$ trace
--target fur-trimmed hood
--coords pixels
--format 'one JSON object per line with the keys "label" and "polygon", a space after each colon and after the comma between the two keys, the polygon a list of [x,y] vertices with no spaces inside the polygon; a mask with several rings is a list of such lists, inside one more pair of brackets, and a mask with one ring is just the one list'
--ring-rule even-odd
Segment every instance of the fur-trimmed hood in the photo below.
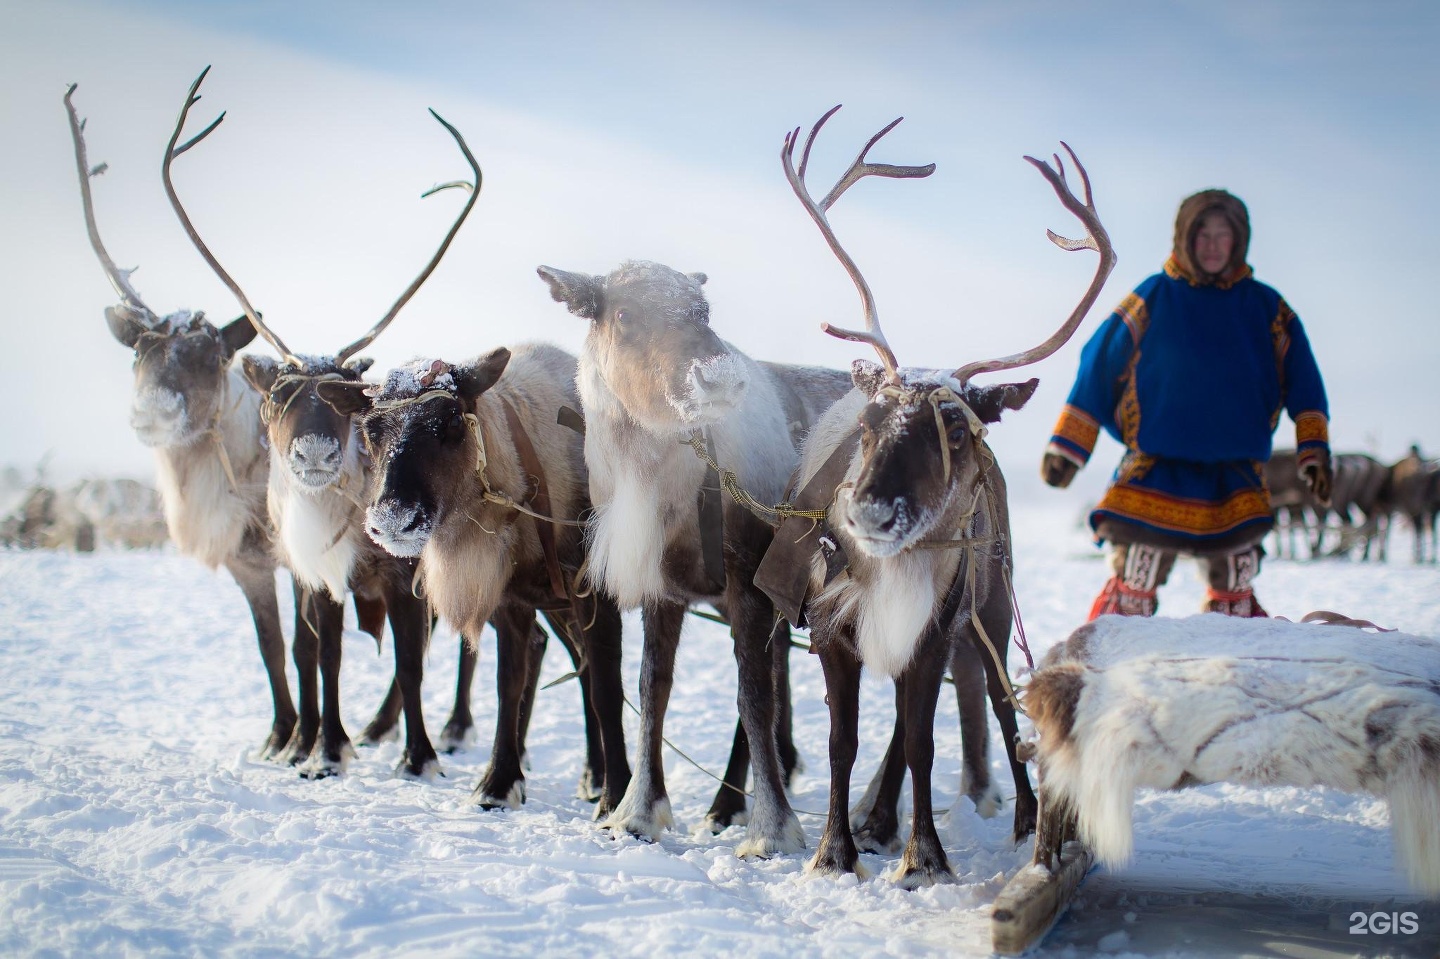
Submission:
{"label": "fur-trimmed hood", "polygon": [[[1213,285],[1225,289],[1254,272],[1246,263],[1250,238],[1250,226],[1247,207],[1239,198],[1222,189],[1208,189],[1189,196],[1181,204],[1176,218],[1172,254],[1166,265],[1167,274],[1184,279],[1194,286]],[[1219,212],[1228,220],[1235,238],[1230,261],[1219,276],[1205,273],[1194,260],[1193,251],[1194,237],[1204,216],[1211,212]]]}

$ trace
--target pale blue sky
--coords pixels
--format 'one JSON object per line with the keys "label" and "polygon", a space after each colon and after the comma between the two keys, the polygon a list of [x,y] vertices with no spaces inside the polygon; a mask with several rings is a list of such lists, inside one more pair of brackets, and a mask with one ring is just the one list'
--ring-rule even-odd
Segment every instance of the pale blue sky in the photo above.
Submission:
{"label": "pale blue sky", "polygon": [[[1106,310],[1163,261],[1178,200],[1199,188],[1224,185],[1249,202],[1256,231],[1250,260],[1304,318],[1330,387],[1336,445],[1395,459],[1412,440],[1440,451],[1440,344],[1429,263],[1439,245],[1440,7],[1426,3],[1050,3],[873,4],[106,3],[0,1],[0,123],[10,147],[0,155],[0,259],[12,308],[0,323],[0,398],[12,409],[39,394],[54,404],[7,426],[1,463],[32,464],[49,448],[62,468],[146,472],[147,462],[123,416],[129,359],[105,332],[100,312],[113,298],[85,243],[60,95],[72,79],[90,127],[92,157],[113,166],[96,188],[102,231],[118,261],[144,264],[135,281],[155,308],[197,307],[228,317],[236,310],[181,237],[159,189],[158,158],[185,87],[204,64],[214,63],[203,108],[231,110],[226,125],[176,173],[181,191],[213,246],[294,349],[331,351],[378,315],[428,255],[454,208],[439,199],[417,204],[418,189],[464,172],[458,156],[423,110],[433,105],[464,130],[487,173],[485,193],[444,265],[373,351],[382,367],[421,353],[470,356],[498,343],[540,337],[577,349],[583,328],[549,300],[532,270],[539,263],[603,273],[624,257],[649,258],[708,273],[717,329],[762,357],[839,365],[862,353],[817,332],[822,318],[848,325],[858,316],[854,292],[782,181],[777,156],[783,132],[845,102],[817,149],[814,181],[833,177],[870,133],[898,114],[908,117],[872,158],[938,166],[929,181],[868,181],[846,195],[832,219],[870,281],[902,363],[949,366],[1030,346],[1056,327],[1088,280],[1094,260],[1050,248],[1043,230],[1076,228],[1020,154],[1048,152],[1066,138],[1087,163],[1121,262],[1088,324],[1059,355],[1037,368],[1042,391],[993,436],[1012,483],[1029,483],[1084,340]],[[89,414],[53,395],[53,368],[29,358],[58,351],[105,410]],[[1102,483],[1116,452],[1103,447],[1088,482]]]}

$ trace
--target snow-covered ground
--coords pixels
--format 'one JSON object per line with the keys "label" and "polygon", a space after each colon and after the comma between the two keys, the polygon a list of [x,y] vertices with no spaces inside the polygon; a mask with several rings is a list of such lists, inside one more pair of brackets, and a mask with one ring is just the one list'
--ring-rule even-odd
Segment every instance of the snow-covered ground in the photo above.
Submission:
{"label": "snow-covered ground", "polygon": [[[443,760],[445,779],[422,783],[397,779],[398,743],[362,751],[345,776],[316,783],[249,757],[268,727],[269,699],[245,602],[229,578],[168,551],[85,555],[0,552],[0,955],[730,955],[988,955],[988,905],[1029,853],[1008,843],[1008,811],[986,822],[962,801],[941,826],[959,883],[906,893],[885,879],[895,857],[862,856],[874,879],[809,879],[802,854],[758,863],[734,858],[739,829],[717,836],[678,831],[653,844],[602,834],[574,793],[583,753],[577,687],[569,682],[542,693],[531,725],[527,804],[520,811],[482,812],[466,804],[485,762],[493,719],[493,642],[484,642],[475,698],[481,744]],[[1416,902],[1394,870],[1384,803],[1323,791],[1213,787],[1141,797],[1136,810],[1137,858],[1119,874],[1094,873],[1044,951],[1055,955],[1435,955],[1440,942],[1440,910]],[[1294,618],[1318,607],[1430,636],[1440,635],[1440,568],[1328,561],[1308,564],[1271,561],[1258,584],[1269,611]],[[1077,625],[1106,572],[1071,516],[1050,507],[1016,507],[1017,591],[1037,656]],[[723,767],[735,719],[731,645],[722,628],[693,618],[687,625],[667,727],[670,739],[711,770]],[[798,651],[792,656],[796,737],[808,767],[792,794],[813,847],[826,803],[826,715],[818,663]],[[364,634],[347,633],[343,679],[346,726],[354,736],[379,702],[391,675],[389,643],[381,657]],[[884,750],[893,716],[888,685],[872,678],[866,683],[857,785],[863,785]],[[666,778],[681,827],[698,825],[713,793],[714,781],[670,752]],[[447,715],[454,684],[456,638],[443,627],[431,647],[425,706],[434,733]],[[960,773],[954,697],[937,719],[937,807],[954,803]],[[1349,934],[1353,911],[1418,911],[1420,932],[1406,937]],[[1185,615],[1198,607],[1203,587],[1184,560],[1161,597],[1162,614]],[[632,700],[638,665],[638,630],[627,632],[626,673]],[[542,682],[571,668],[553,642]],[[1408,531],[1400,532],[1391,554],[1406,555]]]}

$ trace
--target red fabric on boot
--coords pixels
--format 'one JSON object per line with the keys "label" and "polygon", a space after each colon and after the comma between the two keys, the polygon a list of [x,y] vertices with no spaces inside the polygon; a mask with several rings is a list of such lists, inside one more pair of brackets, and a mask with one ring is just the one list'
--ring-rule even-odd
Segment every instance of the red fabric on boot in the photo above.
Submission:
{"label": "red fabric on boot", "polygon": [[1092,621],[1102,615],[1110,614],[1132,616],[1154,616],[1158,605],[1156,590],[1143,590],[1129,587],[1117,577],[1111,577],[1105,584],[1092,605],[1087,621]]}
{"label": "red fabric on boot", "polygon": [[1216,590],[1210,587],[1207,591],[1206,602],[1202,612],[1215,612],[1230,616],[1245,618],[1268,618],[1269,614],[1263,608],[1255,597],[1252,588],[1231,592]]}

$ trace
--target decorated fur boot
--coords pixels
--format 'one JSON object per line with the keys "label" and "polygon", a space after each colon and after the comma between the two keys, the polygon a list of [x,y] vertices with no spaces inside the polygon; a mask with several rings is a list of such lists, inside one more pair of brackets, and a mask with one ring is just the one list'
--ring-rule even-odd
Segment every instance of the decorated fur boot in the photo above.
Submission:
{"label": "decorated fur boot", "polygon": [[1245,618],[1269,616],[1255,597],[1252,589],[1248,588],[1236,591],[1223,591],[1210,588],[1207,592],[1207,596],[1202,612],[1215,612],[1230,616]]}
{"label": "decorated fur boot", "polygon": [[1154,616],[1158,606],[1157,589],[1140,589],[1127,585],[1118,577],[1111,577],[1106,583],[1092,605],[1087,621],[1093,620],[1102,615],[1110,614],[1130,616]]}

